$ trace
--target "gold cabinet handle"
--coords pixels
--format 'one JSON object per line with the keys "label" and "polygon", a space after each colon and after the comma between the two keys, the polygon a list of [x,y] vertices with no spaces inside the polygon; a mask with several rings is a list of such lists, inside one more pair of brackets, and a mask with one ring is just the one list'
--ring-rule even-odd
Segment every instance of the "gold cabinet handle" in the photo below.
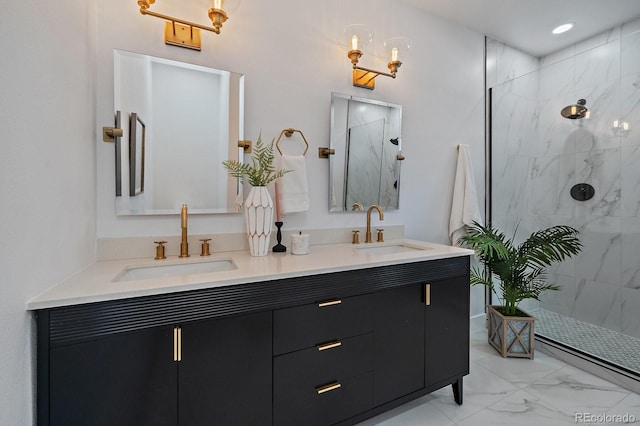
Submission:
{"label": "gold cabinet handle", "polygon": [[425,304],[428,306],[430,306],[431,302],[431,286],[430,284],[426,284],[425,287]]}
{"label": "gold cabinet handle", "polygon": [[335,390],[341,388],[341,384],[338,382],[334,382],[329,384],[321,386],[316,387],[316,390],[318,395]]}
{"label": "gold cabinet handle", "polygon": [[316,345],[318,351],[322,351],[338,347],[339,347],[343,344],[339,341],[335,341],[327,343],[324,344]]}
{"label": "gold cabinet handle", "polygon": [[341,299],[334,299],[325,301],[322,302],[318,302],[318,307],[325,307],[330,306],[337,305],[342,303]]}
{"label": "gold cabinet handle", "polygon": [[181,327],[178,327],[178,357],[177,361],[180,362],[181,362],[182,356],[182,332]]}
{"label": "gold cabinet handle", "polygon": [[173,358],[174,362],[180,362],[182,357],[181,352],[182,351],[181,344],[182,337],[181,332],[181,328],[179,327],[174,327],[173,332],[174,337],[173,354],[174,354]]}
{"label": "gold cabinet handle", "polygon": [[173,358],[174,362],[178,362],[178,328],[174,326],[173,333]]}

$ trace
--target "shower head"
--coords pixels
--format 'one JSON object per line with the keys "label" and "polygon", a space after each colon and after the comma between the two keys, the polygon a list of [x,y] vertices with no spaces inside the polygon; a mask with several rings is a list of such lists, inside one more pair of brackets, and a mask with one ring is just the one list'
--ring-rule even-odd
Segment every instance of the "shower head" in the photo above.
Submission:
{"label": "shower head", "polygon": [[579,99],[576,104],[571,105],[567,106],[561,110],[561,114],[564,118],[571,119],[579,119],[583,118],[587,116],[589,111],[586,106],[586,99]]}

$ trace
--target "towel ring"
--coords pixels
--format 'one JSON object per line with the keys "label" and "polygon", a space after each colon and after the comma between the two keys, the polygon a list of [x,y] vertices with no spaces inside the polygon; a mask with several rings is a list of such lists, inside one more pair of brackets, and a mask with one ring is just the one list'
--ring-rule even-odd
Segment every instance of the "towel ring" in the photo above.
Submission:
{"label": "towel ring", "polygon": [[283,134],[287,136],[287,137],[291,137],[292,136],[294,132],[299,132],[301,136],[304,141],[306,147],[303,153],[303,156],[306,156],[306,154],[309,148],[309,145],[305,137],[301,131],[296,129],[291,128],[287,128],[282,130],[276,142],[276,147],[281,156],[283,153],[279,146],[279,143],[281,138]]}

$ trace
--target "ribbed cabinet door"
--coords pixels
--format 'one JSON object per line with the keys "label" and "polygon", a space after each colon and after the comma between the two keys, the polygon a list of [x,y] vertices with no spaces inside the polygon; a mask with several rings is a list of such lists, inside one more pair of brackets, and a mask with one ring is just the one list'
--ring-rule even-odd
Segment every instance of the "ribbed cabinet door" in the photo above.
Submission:
{"label": "ribbed cabinet door", "polygon": [[50,426],[103,426],[177,425],[177,371],[173,356],[173,327],[159,327],[153,329],[122,333],[85,342],[50,348]]}

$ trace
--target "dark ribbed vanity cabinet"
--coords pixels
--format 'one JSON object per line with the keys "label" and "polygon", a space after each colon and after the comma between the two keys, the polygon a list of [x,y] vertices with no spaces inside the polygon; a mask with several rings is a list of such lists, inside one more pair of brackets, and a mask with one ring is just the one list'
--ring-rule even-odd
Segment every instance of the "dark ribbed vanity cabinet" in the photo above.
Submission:
{"label": "dark ribbed vanity cabinet", "polygon": [[38,310],[38,425],[262,425],[295,426],[353,425],[450,384],[456,401],[462,404],[462,381],[469,364],[469,257],[465,256],[360,269],[57,308]]}
{"label": "dark ribbed vanity cabinet", "polygon": [[[120,425],[134,426],[143,424],[166,425],[176,425],[177,419],[178,372],[171,355],[172,329],[168,327],[122,333],[81,342],[58,345],[50,347],[49,400],[49,423],[39,412],[38,423],[45,424],[71,426],[93,425],[97,426]],[[38,380],[38,391],[43,392],[44,380]]]}
{"label": "dark ribbed vanity cabinet", "polygon": [[[41,396],[47,390],[40,388],[48,384],[48,407],[39,407],[38,424],[69,426],[211,425],[220,424],[271,425],[271,311],[222,319],[194,321],[175,326],[162,326],[89,338],[85,341],[72,341],[49,345],[48,379],[39,371],[38,391]],[[39,397],[39,404],[45,405],[43,398]],[[57,319],[60,312],[55,312],[52,316]],[[39,364],[39,369],[46,370],[46,366]],[[64,320],[74,321],[73,315]]]}

